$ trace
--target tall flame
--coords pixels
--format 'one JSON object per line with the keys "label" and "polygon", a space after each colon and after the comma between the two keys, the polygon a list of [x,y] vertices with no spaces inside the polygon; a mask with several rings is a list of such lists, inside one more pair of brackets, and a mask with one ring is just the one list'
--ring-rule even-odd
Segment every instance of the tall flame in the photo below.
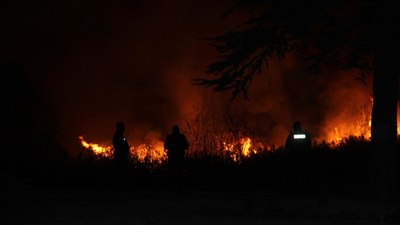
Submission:
{"label": "tall flame", "polygon": [[249,156],[250,154],[250,148],[252,147],[251,140],[250,138],[246,137],[241,139],[240,138],[240,143],[242,147],[242,154],[245,156]]}

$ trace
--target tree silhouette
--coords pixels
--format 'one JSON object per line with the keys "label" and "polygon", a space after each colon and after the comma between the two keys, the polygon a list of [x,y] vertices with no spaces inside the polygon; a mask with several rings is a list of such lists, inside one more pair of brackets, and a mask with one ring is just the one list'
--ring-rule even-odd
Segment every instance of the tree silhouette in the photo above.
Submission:
{"label": "tree silhouette", "polygon": [[237,10],[246,10],[248,17],[247,21],[236,29],[216,37],[206,39],[220,54],[221,60],[209,64],[206,70],[206,74],[215,76],[211,79],[203,78],[194,80],[195,84],[211,87],[216,91],[232,91],[233,97],[242,94],[246,97],[252,79],[261,72],[264,65],[274,58],[281,60],[288,54],[294,54],[306,67],[310,71],[321,74],[325,70],[358,70],[362,81],[368,73],[373,76],[373,99],[371,138],[372,146],[371,181],[378,199],[385,201],[391,199],[397,193],[398,177],[398,151],[396,147],[397,133],[397,108],[399,88],[398,69],[396,60],[399,49],[399,20],[394,1],[358,0],[347,1],[339,0],[300,0],[296,1],[282,0],[239,0],[227,11],[226,16]]}

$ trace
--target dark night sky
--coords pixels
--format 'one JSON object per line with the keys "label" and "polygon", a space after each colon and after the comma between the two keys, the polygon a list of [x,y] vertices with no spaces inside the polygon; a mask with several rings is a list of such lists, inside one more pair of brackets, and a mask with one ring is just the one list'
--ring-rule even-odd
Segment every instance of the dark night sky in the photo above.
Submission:
{"label": "dark night sky", "polygon": [[[25,66],[29,78],[34,88],[44,96],[43,100],[53,107],[59,125],[60,139],[67,148],[74,148],[79,134],[97,142],[109,142],[116,120],[124,121],[127,125],[128,136],[143,139],[147,134],[163,137],[173,123],[180,123],[190,118],[192,108],[198,105],[204,93],[204,89],[190,84],[192,78],[202,76],[206,65],[216,59],[216,52],[199,38],[215,36],[233,28],[239,21],[239,14],[227,19],[222,19],[221,15],[229,6],[230,0],[216,1],[209,0],[139,1],[104,1],[85,0],[35,1],[22,0],[3,3],[1,14],[1,59],[12,59]],[[357,114],[359,109],[351,101],[369,102],[369,86],[363,86],[354,81],[354,74],[332,75],[327,79],[313,76],[305,78],[297,69],[297,65],[291,58],[281,64],[272,63],[270,76],[257,77],[250,93],[252,101],[243,103],[253,115],[257,115],[261,123],[260,127],[272,141],[281,142],[289,129],[293,120],[300,119],[312,131],[321,133],[321,126],[327,126],[327,118],[341,118],[343,114]],[[349,98],[348,104],[337,99]],[[212,89],[206,89],[208,95]]]}

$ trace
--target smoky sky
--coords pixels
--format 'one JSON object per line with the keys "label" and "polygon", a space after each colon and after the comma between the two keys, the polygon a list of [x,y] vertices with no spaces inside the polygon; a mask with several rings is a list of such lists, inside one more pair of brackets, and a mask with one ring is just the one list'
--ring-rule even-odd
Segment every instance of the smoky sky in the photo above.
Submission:
{"label": "smoky sky", "polygon": [[[63,143],[82,134],[97,139],[106,139],[113,133],[115,121],[124,121],[131,132],[142,127],[165,131],[174,123],[178,123],[184,114],[188,112],[197,95],[196,87],[191,87],[190,80],[200,75],[212,54],[209,46],[199,39],[218,34],[220,29],[234,23],[230,20],[223,20],[221,16],[231,1],[149,1],[73,1],[10,1],[2,4],[2,58],[10,58],[25,66],[31,82],[53,108],[58,120],[60,134]],[[135,135],[144,135],[136,131]]]}
{"label": "smoky sky", "polygon": [[[49,1],[7,1],[1,5],[1,58],[15,60],[26,68],[31,85],[40,93],[42,100],[56,118],[60,141],[68,148],[76,148],[79,134],[97,142],[109,142],[117,121],[125,121],[128,135],[141,140],[150,134],[162,138],[174,123],[181,123],[190,117],[194,106],[213,90],[191,85],[191,79],[203,76],[207,64],[217,59],[217,54],[202,38],[213,37],[233,28],[241,22],[240,14],[222,19],[223,14],[232,4],[230,0],[216,1],[209,0],[139,1],[71,0]],[[282,63],[272,63],[269,72],[255,78],[250,93],[250,100],[241,102],[258,125],[258,129],[265,133],[265,138],[282,141],[293,120],[302,120],[314,133],[321,132],[321,128],[332,112],[342,108],[342,101],[337,101],[335,93],[340,93],[340,98],[352,99],[355,93],[350,90],[360,90],[368,99],[369,87],[365,87],[354,81],[354,74],[319,76],[310,76],[298,70],[298,64],[291,58]],[[226,93],[223,101],[229,99]],[[344,85],[346,91],[341,91]]]}

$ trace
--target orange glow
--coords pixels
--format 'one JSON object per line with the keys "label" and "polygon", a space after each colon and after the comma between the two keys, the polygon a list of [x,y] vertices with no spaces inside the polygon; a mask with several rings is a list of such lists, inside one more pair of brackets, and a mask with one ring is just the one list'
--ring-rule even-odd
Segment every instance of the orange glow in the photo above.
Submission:
{"label": "orange glow", "polygon": [[371,123],[369,122],[364,123],[366,124],[359,124],[361,125],[353,124],[345,124],[345,123],[335,126],[334,129],[329,132],[325,141],[330,142],[337,143],[346,138],[350,136],[363,137],[367,139],[370,139],[371,135],[370,128],[369,124]]}
{"label": "orange glow", "polygon": [[252,147],[251,143],[251,139],[247,137],[240,139],[240,143],[242,147],[242,154],[245,156],[249,156],[250,154],[250,148]]}
{"label": "orange glow", "polygon": [[223,148],[222,148],[224,152],[228,153],[228,156],[235,161],[240,161],[241,156],[242,157],[249,157],[252,155],[256,154],[260,154],[264,151],[269,151],[272,149],[268,147],[266,149],[263,144],[259,143],[257,145],[253,144],[254,142],[251,138],[247,137],[243,137],[236,141],[230,141],[232,142],[223,141],[222,144]]}
{"label": "orange glow", "polygon": [[112,151],[112,147],[106,146],[101,146],[97,144],[93,143],[88,143],[88,142],[84,140],[83,136],[79,136],[80,142],[81,140],[81,145],[86,148],[92,150],[96,155],[100,155],[106,157],[112,157],[113,155]]}
{"label": "orange glow", "polygon": [[[371,137],[371,117],[373,100],[374,99],[370,98],[370,104],[365,106],[360,112],[352,114],[338,113],[335,118],[324,124],[323,130],[326,135],[317,138],[317,142],[321,142],[324,141],[334,146],[346,138],[350,136],[363,137],[369,141]],[[397,124],[400,124],[400,111],[399,104],[398,109],[397,120]],[[397,130],[397,134],[400,135],[400,128],[398,125]]]}
{"label": "orange glow", "polygon": [[[256,144],[252,144],[255,142],[251,138],[247,137],[243,137],[236,141],[226,142],[222,142],[222,149],[225,154],[236,162],[239,162],[241,158],[246,157],[250,157],[251,155],[263,153],[261,152],[265,151],[269,151],[272,149],[269,147],[264,147],[264,145],[260,143]],[[143,163],[160,164],[167,159],[166,151],[164,150],[163,141],[153,141],[153,144],[142,144],[135,146],[130,146],[130,158],[139,162]],[[102,146],[98,144],[93,143],[89,143],[81,136],[79,137],[81,145],[85,148],[92,151],[96,155],[107,158],[113,158],[113,148],[110,146]]]}
{"label": "orange glow", "polygon": [[167,157],[166,153],[164,149],[163,142],[159,141],[158,141],[153,144],[154,145],[148,144],[143,144],[136,146],[131,146],[130,151],[131,158],[132,157],[136,159],[140,162],[159,163],[161,163],[167,159]]}
{"label": "orange glow", "polygon": [[[130,160],[136,160],[140,162],[158,163],[162,163],[167,157],[163,147],[163,142],[159,141],[155,141],[151,144],[141,144],[137,146],[130,146]],[[87,143],[81,135],[79,138],[82,146],[87,149],[92,151],[96,155],[107,158],[113,158],[113,147],[109,146],[102,146],[98,144],[92,143]]]}
{"label": "orange glow", "polygon": [[363,104],[361,105],[362,100],[357,99],[358,101],[357,103],[353,103],[350,99],[344,102],[342,107],[338,109],[334,109],[328,112],[328,118],[326,122],[322,124],[322,131],[320,136],[315,140],[318,142],[325,142],[329,143],[334,146],[339,143],[346,138],[350,136],[362,137],[366,139],[370,139],[371,135],[371,116],[373,100],[374,99],[370,98],[365,100]]}
{"label": "orange glow", "polygon": [[[191,147],[188,152],[188,157],[203,153],[230,159],[239,163],[244,159],[256,155],[260,155],[266,152],[280,149],[274,147],[280,145],[273,145],[266,140],[261,140],[254,137],[250,137],[242,133],[236,134],[225,132],[220,132],[206,137],[198,136],[201,132],[197,132],[196,135],[188,136],[189,143],[192,143]],[[350,103],[347,109],[332,110],[327,120],[317,128],[318,133],[314,137],[311,131],[311,136],[315,144],[324,142],[332,147],[336,146],[351,136],[364,138],[368,141],[371,137],[371,115],[373,100],[369,99],[361,110]],[[145,143],[133,146],[130,146],[130,159],[136,162],[155,164],[160,164],[166,161],[167,156],[163,146],[164,142],[156,138],[149,141],[152,143]],[[100,157],[113,158],[113,149],[112,145],[102,145],[95,143],[90,143],[81,136],[79,138],[82,146]],[[400,110],[398,110],[397,122],[400,123]],[[400,126],[396,130],[400,135]]]}

